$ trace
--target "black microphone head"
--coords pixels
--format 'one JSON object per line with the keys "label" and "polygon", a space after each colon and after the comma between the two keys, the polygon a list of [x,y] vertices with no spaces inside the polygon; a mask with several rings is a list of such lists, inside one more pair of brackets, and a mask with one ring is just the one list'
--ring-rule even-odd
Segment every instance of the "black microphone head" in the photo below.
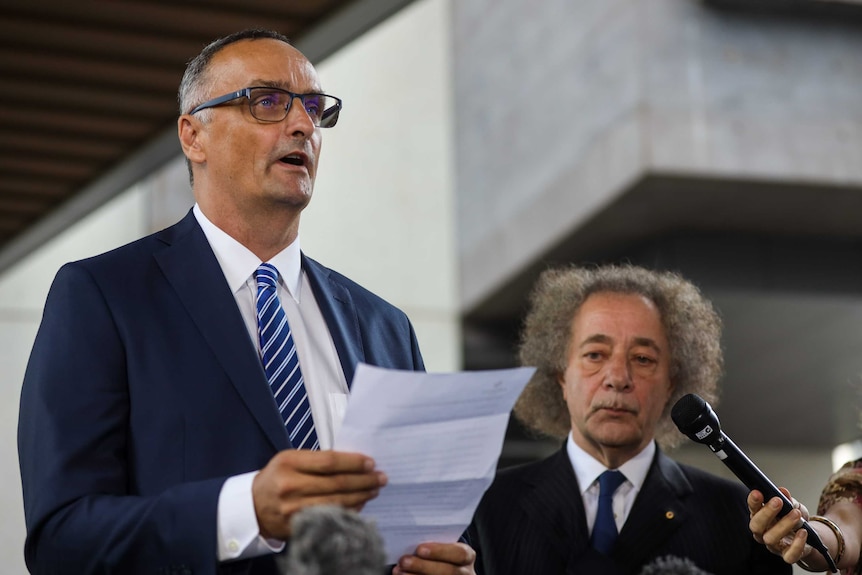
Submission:
{"label": "black microphone head", "polygon": [[695,394],[687,394],[678,400],[672,409],[671,414],[672,419],[680,431],[694,441],[708,445],[713,443],[720,438],[721,432],[719,419],[712,408],[703,398]]}
{"label": "black microphone head", "polygon": [[660,557],[645,566],[641,571],[639,575],[710,575],[702,570],[688,558],[683,558],[669,555],[664,557]]}

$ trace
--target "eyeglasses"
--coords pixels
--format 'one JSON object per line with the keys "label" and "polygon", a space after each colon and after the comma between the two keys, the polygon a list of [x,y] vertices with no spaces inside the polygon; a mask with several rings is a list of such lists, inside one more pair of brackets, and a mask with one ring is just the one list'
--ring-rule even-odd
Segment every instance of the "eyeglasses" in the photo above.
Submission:
{"label": "eyeglasses", "polygon": [[248,98],[250,114],[260,122],[276,123],[285,119],[295,98],[299,99],[314,125],[323,128],[333,127],[337,122],[342,105],[342,100],[336,97],[320,93],[297,94],[286,90],[270,87],[249,87],[212,99],[201,104],[189,112],[194,114],[202,110],[219,106],[243,97]]}

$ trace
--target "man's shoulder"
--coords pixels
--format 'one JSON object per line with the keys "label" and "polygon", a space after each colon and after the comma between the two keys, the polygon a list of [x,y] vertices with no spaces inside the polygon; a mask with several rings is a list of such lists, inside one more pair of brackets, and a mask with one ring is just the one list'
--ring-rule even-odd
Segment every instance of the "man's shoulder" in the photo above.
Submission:
{"label": "man's shoulder", "polygon": [[566,497],[565,493],[578,493],[577,482],[572,471],[568,472],[558,464],[558,453],[544,459],[528,462],[498,470],[492,483],[486,491],[476,512],[476,522],[484,529],[496,529],[513,520],[513,514],[518,515],[527,501],[542,502],[538,504],[556,506],[557,497],[562,502]]}
{"label": "man's shoulder", "polygon": [[314,282],[328,282],[339,289],[346,290],[354,301],[367,307],[382,309],[403,315],[402,311],[392,304],[355,281],[304,254],[302,258],[302,265]]}
{"label": "man's shoulder", "polygon": [[[95,282],[105,290],[123,290],[126,294],[130,290],[147,287],[154,274],[162,274],[157,261],[158,253],[169,248],[194,231],[194,219],[185,218],[181,221],[167,228],[147,235],[99,254],[66,263],[57,271],[53,284],[57,286]],[[183,257],[207,257],[206,253],[202,251],[207,244],[203,241]],[[214,257],[210,251],[209,257]]]}
{"label": "man's shoulder", "polygon": [[747,496],[749,490],[738,480],[734,478],[723,477],[711,472],[695,466],[674,460],[668,457],[667,460],[671,462],[686,478],[692,486],[696,493],[706,488],[710,489],[715,493],[720,493],[724,492],[735,497],[741,494],[743,497]]}
{"label": "man's shoulder", "polygon": [[98,254],[71,262],[66,265],[96,269],[106,265],[113,270],[117,265],[138,263],[142,258],[149,258],[154,252],[169,246],[195,229],[196,223],[193,218],[187,217],[171,226],[146,235]]}
{"label": "man's shoulder", "polygon": [[568,458],[560,459],[566,454],[558,451],[542,459],[530,461],[499,469],[496,474],[492,487],[497,491],[521,490],[523,486],[537,483],[551,478],[556,475],[568,475],[571,467],[565,467],[568,462]]}

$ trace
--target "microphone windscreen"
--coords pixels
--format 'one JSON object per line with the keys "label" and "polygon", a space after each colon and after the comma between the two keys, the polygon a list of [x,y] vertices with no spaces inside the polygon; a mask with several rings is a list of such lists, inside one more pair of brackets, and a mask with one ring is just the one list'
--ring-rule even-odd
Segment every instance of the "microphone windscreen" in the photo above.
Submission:
{"label": "microphone windscreen", "polygon": [[292,537],[288,543],[288,551],[281,557],[282,571],[294,575],[329,575],[336,574],[367,575],[381,575],[386,559],[382,540],[375,526],[352,511],[337,506],[321,505],[306,508],[296,513],[291,520]]}
{"label": "microphone windscreen", "polygon": [[689,427],[708,409],[708,405],[704,399],[695,394],[687,394],[678,400],[674,405],[671,412],[671,418],[680,430],[686,433]]}
{"label": "microphone windscreen", "polygon": [[707,572],[702,570],[688,558],[683,558],[669,555],[661,557],[644,566],[639,575],[711,575]]}
{"label": "microphone windscreen", "polygon": [[721,426],[718,417],[709,404],[702,398],[695,394],[687,394],[678,400],[671,410],[671,418],[681,432],[696,442],[708,445],[712,445],[722,438]]}

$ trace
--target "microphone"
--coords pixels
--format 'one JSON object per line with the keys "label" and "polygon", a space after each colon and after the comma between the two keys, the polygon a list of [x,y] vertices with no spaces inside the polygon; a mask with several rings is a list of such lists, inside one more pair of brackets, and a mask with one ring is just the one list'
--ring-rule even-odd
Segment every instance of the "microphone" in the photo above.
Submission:
{"label": "microphone", "polygon": [[640,571],[639,575],[711,575],[702,570],[688,558],[684,558],[668,555],[669,556],[660,557],[648,564]]}
{"label": "microphone", "polygon": [[[719,420],[712,408],[705,400],[695,394],[687,394],[677,401],[672,409],[671,418],[681,432],[697,443],[705,444],[750,490],[758,490],[764,495],[765,501],[777,496],[783,501],[779,516],[784,516],[793,509],[793,504],[721,430]],[[807,521],[802,520],[801,528],[807,531],[807,543],[823,555],[832,573],[838,573],[837,566],[817,533]]]}
{"label": "microphone", "polygon": [[383,571],[386,561],[382,539],[374,525],[361,517],[355,512],[334,505],[319,505],[305,508],[294,515],[290,522],[292,533],[287,552],[276,557],[281,568],[280,572],[296,575],[328,575],[333,574],[378,575]]}

